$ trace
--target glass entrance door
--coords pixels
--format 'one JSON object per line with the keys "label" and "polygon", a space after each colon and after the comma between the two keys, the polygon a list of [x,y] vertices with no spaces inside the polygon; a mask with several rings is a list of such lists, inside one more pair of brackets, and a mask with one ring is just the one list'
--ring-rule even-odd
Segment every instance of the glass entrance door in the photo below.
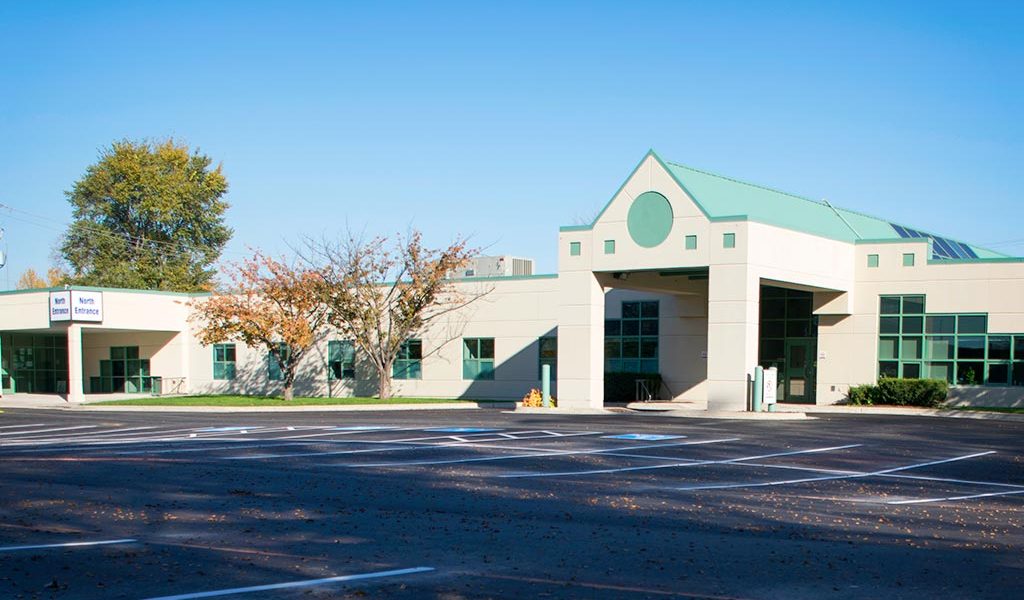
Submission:
{"label": "glass entrance door", "polygon": [[788,339],[785,343],[785,401],[796,403],[814,403],[814,368],[813,345],[812,340]]}

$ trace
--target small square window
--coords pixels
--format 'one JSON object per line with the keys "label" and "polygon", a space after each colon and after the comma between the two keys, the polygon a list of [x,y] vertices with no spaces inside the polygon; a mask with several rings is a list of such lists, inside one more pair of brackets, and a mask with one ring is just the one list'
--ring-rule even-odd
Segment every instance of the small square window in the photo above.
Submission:
{"label": "small square window", "polygon": [[903,266],[908,267],[913,267],[915,264],[915,255],[912,253],[904,253],[903,256]]}
{"label": "small square window", "polygon": [[725,233],[723,236],[723,248],[735,248],[736,241],[736,237],[735,233]]}
{"label": "small square window", "polygon": [[570,242],[570,256],[581,256],[581,242]]}
{"label": "small square window", "polygon": [[615,240],[604,240],[604,254],[615,254]]}
{"label": "small square window", "polygon": [[879,254],[869,254],[867,257],[867,266],[870,268],[877,268],[879,265]]}
{"label": "small square window", "polygon": [[697,235],[685,235],[685,250],[695,250],[697,246]]}

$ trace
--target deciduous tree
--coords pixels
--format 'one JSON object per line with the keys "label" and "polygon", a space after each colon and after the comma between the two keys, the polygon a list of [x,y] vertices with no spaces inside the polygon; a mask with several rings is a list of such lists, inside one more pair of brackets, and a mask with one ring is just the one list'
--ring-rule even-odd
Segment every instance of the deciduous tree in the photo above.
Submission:
{"label": "deciduous tree", "polygon": [[27,289],[38,289],[56,287],[63,284],[66,278],[66,274],[56,267],[52,267],[48,269],[45,279],[38,274],[34,269],[30,267],[23,272],[16,285],[16,289],[22,290]]}
{"label": "deciduous tree", "polygon": [[[391,398],[393,365],[404,343],[429,329],[432,324],[483,296],[489,290],[459,291],[450,276],[477,254],[477,250],[469,248],[465,239],[459,239],[444,249],[429,249],[423,246],[421,233],[414,231],[393,241],[381,236],[368,240],[350,234],[341,241],[307,241],[306,258],[317,267],[323,278],[324,301],[329,309],[328,318],[331,325],[343,337],[353,340],[355,346],[373,367],[378,378],[378,394],[381,399]],[[458,333],[443,339],[434,339],[434,351]],[[425,348],[425,355],[432,353]]]}
{"label": "deciduous tree", "polygon": [[253,257],[229,266],[225,272],[231,283],[230,288],[190,303],[193,312],[190,318],[199,325],[199,340],[205,345],[239,340],[250,347],[263,347],[280,367],[284,388],[283,393],[285,400],[291,400],[298,365],[327,329],[327,311],[323,301],[323,279],[317,270],[296,267],[256,253]]}
{"label": "deciduous tree", "polygon": [[213,167],[210,158],[173,141],[143,142],[123,140],[102,151],[98,162],[88,168],[85,174],[66,195],[73,208],[73,221],[64,236],[60,252],[70,268],[70,282],[76,284],[178,291],[198,291],[210,288],[215,271],[213,266],[233,232],[222,221],[228,205],[222,198],[229,188],[220,165]]}

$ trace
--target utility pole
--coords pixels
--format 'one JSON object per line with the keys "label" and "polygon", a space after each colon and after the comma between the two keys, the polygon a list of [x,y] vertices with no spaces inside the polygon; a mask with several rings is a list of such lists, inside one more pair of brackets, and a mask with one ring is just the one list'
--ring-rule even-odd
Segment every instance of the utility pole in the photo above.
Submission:
{"label": "utility pole", "polygon": [[9,277],[9,270],[5,269],[7,258],[7,245],[5,239],[5,230],[0,226],[0,269],[4,269],[5,281],[5,289],[10,290]]}

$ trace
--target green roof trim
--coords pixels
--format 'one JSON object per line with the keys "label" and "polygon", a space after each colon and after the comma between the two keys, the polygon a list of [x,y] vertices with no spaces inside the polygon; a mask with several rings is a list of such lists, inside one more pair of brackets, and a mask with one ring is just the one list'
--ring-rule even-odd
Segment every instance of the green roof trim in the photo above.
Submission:
{"label": "green roof trim", "polygon": [[452,278],[447,281],[454,283],[467,282],[483,282],[506,281],[536,280],[543,279],[558,279],[558,273],[550,273],[548,274],[518,275],[500,276],[491,276],[469,277]]}
{"label": "green roof trim", "polygon": [[[648,157],[653,157],[711,221],[751,221],[850,243],[908,242],[918,238],[901,238],[892,225],[906,226],[866,214],[835,206],[827,202],[819,201],[680,164],[664,161],[652,148],[633,170],[590,226],[563,227],[560,231],[578,231],[592,229],[611,203]],[[967,244],[981,259],[1009,257],[1004,254],[971,244]],[[946,238],[929,232],[914,228],[924,234]]]}

